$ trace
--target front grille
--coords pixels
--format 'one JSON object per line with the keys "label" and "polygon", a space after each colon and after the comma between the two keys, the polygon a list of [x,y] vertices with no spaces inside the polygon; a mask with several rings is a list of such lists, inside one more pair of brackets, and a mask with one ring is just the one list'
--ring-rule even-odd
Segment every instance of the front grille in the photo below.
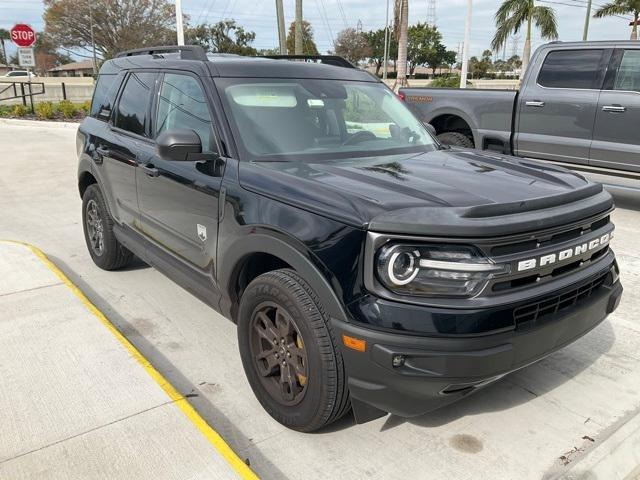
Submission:
{"label": "front grille", "polygon": [[578,304],[583,301],[589,298],[601,288],[610,272],[601,275],[595,279],[572,290],[563,294],[544,299],[540,301],[522,306],[515,309],[513,315],[516,325],[528,322],[536,321],[544,317],[555,314],[563,310]]}

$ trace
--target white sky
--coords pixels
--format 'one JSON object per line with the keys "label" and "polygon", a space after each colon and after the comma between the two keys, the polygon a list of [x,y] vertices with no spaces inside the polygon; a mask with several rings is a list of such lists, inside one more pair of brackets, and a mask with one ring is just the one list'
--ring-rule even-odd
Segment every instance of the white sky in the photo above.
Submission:
{"label": "white sky", "polygon": [[[318,48],[323,52],[332,48],[332,39],[338,31],[348,26],[355,28],[359,19],[364,30],[383,28],[385,22],[386,0],[304,0],[304,17],[312,23]],[[257,33],[255,48],[272,48],[278,45],[275,20],[275,0],[183,0],[183,11],[190,16],[190,23],[214,22],[224,18],[235,18],[242,26]],[[436,0],[436,23],[448,48],[457,51],[459,43],[463,40],[467,0]],[[470,47],[470,55],[480,55],[482,51],[488,48],[495,29],[493,18],[500,2],[495,0],[473,0],[472,37]],[[552,6],[556,11],[559,24],[560,39],[566,41],[581,40],[586,8],[586,0],[550,0],[552,5],[538,0],[538,4]],[[44,28],[42,17],[44,8],[41,0],[0,0],[0,28],[9,29],[15,22],[29,22],[37,31]],[[606,19],[591,19],[590,36],[591,40],[628,39],[630,31],[627,20],[615,17]],[[409,0],[410,24],[426,20],[427,0]],[[284,0],[285,18],[287,25],[294,19],[294,0]],[[535,47],[543,43],[535,32],[533,42]],[[522,33],[518,51],[520,55],[524,41]],[[506,53],[508,57],[511,53],[513,46],[510,41]],[[594,5],[602,4],[607,0],[595,0]]]}

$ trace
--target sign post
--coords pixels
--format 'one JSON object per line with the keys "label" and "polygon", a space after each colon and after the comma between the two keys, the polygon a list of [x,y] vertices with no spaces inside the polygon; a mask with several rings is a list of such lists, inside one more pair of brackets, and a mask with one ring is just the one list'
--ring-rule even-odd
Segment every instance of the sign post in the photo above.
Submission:
{"label": "sign post", "polygon": [[27,71],[31,112],[34,113],[33,98],[31,80],[31,68],[36,66],[35,59],[34,48],[32,48],[36,41],[36,34],[34,29],[30,26],[26,24],[17,24],[11,29],[10,33],[11,39],[18,48],[18,53],[19,65],[25,67]]}

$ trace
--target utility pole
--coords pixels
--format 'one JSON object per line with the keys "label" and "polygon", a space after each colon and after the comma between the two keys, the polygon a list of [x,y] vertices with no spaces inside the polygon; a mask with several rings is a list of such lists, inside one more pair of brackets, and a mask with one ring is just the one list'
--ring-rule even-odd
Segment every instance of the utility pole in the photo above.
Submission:
{"label": "utility pole", "polygon": [[177,41],[177,45],[184,45],[184,37],[183,22],[183,18],[181,4],[181,0],[175,0],[176,19]]}
{"label": "utility pole", "polygon": [[302,30],[303,26],[302,17],[303,19],[302,6],[302,0],[296,0],[295,7],[295,55],[303,55],[303,34]]}
{"label": "utility pole", "polygon": [[94,26],[92,10],[93,10],[92,1],[89,2],[90,24],[90,31],[92,48],[93,60],[92,65],[94,78],[97,77],[98,70],[97,69],[97,64],[95,44],[94,31]]}
{"label": "utility pole", "polygon": [[279,39],[280,55],[287,55],[286,43],[285,24],[284,18],[283,0],[275,0],[276,6],[277,21],[278,29]]}
{"label": "utility pole", "polygon": [[429,26],[434,27],[436,27],[436,0],[427,0],[427,13],[426,22]]}
{"label": "utility pole", "polygon": [[467,12],[465,20],[465,32],[463,49],[462,56],[462,66],[460,84],[460,88],[466,88],[468,71],[468,62],[469,48],[471,27],[472,9],[472,0],[467,0]]}
{"label": "utility pole", "polygon": [[583,37],[583,41],[587,41],[588,37],[589,24],[590,20],[592,5],[592,0],[588,0],[587,3],[587,8],[584,26]]}
{"label": "utility pole", "polygon": [[387,78],[388,67],[389,55],[389,0],[387,0],[386,9],[385,32],[384,44],[383,65],[383,79],[386,80]]}

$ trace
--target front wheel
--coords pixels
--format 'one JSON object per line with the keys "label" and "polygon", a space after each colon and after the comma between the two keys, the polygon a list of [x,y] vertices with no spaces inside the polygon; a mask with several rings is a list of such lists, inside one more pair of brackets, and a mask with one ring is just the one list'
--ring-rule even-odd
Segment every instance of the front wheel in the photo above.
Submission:
{"label": "front wheel", "polygon": [[86,244],[92,259],[97,266],[105,270],[115,270],[123,267],[131,262],[134,255],[118,241],[113,231],[114,222],[108,210],[102,193],[97,184],[92,184],[87,188],[82,197],[83,203],[82,207],[83,227]]}
{"label": "front wheel", "polygon": [[287,427],[300,431],[309,432],[322,428],[343,416],[351,408],[342,357],[338,349],[326,314],[319,300],[308,284],[295,271],[284,269],[266,273],[253,280],[242,295],[238,319],[238,333],[240,352],[245,372],[254,393],[266,411],[276,420]]}

